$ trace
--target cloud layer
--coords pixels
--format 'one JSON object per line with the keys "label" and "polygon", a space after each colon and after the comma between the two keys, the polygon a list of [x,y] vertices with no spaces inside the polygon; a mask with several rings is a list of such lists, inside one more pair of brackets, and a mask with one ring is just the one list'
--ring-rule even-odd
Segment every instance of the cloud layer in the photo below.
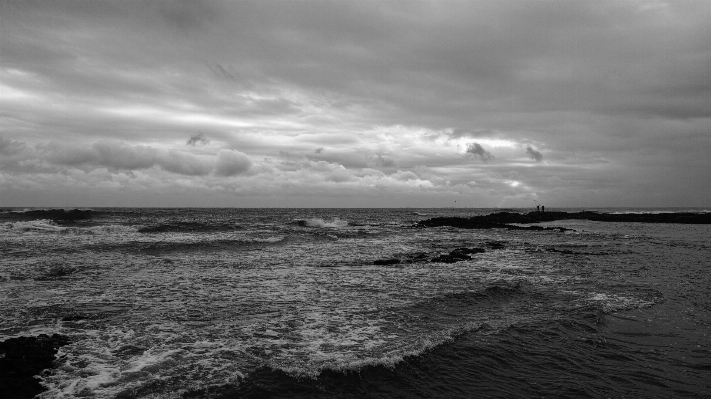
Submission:
{"label": "cloud layer", "polygon": [[454,199],[465,206],[529,206],[533,198],[553,206],[711,206],[710,162],[711,132],[711,3],[695,1],[500,2],[496,1],[337,2],[325,1],[280,2],[176,1],[172,2],[10,1],[4,3],[0,47],[0,202],[7,205],[91,205],[162,206],[452,206]]}

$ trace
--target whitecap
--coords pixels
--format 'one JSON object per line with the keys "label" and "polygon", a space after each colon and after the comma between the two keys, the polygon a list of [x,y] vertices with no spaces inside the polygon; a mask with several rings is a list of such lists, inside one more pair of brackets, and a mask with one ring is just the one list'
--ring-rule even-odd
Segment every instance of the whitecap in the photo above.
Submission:
{"label": "whitecap", "polygon": [[348,222],[344,220],[337,218],[333,218],[332,220],[328,221],[321,218],[313,218],[305,220],[296,220],[296,224],[306,227],[327,228],[339,228],[348,226]]}

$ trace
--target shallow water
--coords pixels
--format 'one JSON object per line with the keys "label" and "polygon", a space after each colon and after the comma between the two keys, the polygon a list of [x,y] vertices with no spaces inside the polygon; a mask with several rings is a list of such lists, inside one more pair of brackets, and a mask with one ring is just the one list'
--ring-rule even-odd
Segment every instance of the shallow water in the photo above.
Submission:
{"label": "shallow water", "polygon": [[[574,229],[565,233],[499,230],[413,229],[413,223],[433,216],[474,216],[491,210],[433,209],[365,210],[301,209],[96,209],[93,220],[62,225],[50,221],[0,222],[0,315],[0,339],[42,333],[62,333],[73,341],[60,349],[58,367],[42,376],[47,398],[64,397],[374,397],[709,397],[711,302],[709,276],[711,225],[636,224],[566,221],[544,223]],[[461,247],[486,249],[469,260],[455,263],[430,262],[432,258]],[[400,264],[374,266],[375,259],[400,258]]]}

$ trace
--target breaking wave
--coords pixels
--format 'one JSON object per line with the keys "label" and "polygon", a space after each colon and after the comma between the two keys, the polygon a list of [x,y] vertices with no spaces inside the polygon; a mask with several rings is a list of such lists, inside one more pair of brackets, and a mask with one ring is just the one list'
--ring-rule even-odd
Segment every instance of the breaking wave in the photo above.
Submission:
{"label": "breaking wave", "polygon": [[646,308],[654,305],[663,302],[664,298],[662,294],[656,291],[651,291],[648,293],[643,293],[639,296],[609,293],[591,293],[588,297],[583,299],[583,302],[589,304],[596,306],[606,314],[608,314],[624,310]]}
{"label": "breaking wave", "polygon": [[476,332],[483,329],[490,329],[488,323],[468,322],[462,325],[444,330],[425,337],[413,340],[399,348],[370,356],[358,357],[347,351],[337,353],[333,353],[328,356],[322,353],[311,358],[321,358],[317,362],[295,365],[289,365],[279,361],[266,362],[269,369],[281,371],[293,377],[317,379],[324,373],[331,372],[343,373],[358,372],[369,367],[384,367],[390,369],[411,358],[419,357],[436,348],[450,343],[463,335]]}
{"label": "breaking wave", "polygon": [[117,234],[134,233],[138,231],[138,227],[126,225],[104,225],[88,227],[60,226],[55,221],[48,219],[39,219],[30,221],[7,222],[0,224],[0,231],[4,231],[8,233],[57,233],[63,235],[81,235],[102,234],[100,235]]}
{"label": "breaking wave", "polygon": [[338,218],[334,218],[329,221],[319,218],[313,218],[309,219],[299,219],[293,222],[297,225],[303,227],[328,228],[340,228],[349,226],[349,223],[346,221]]}

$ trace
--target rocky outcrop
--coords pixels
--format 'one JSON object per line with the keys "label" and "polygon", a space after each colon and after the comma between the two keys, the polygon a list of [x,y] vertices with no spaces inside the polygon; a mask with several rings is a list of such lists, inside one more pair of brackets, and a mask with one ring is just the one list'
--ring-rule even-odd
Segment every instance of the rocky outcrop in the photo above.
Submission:
{"label": "rocky outcrop", "polygon": [[69,343],[69,338],[58,334],[51,335],[41,334],[36,337],[23,337],[13,338],[0,342],[0,391],[3,398],[29,399],[43,392],[43,388],[34,376],[39,375],[44,370],[52,367],[55,360],[55,356],[58,348]]}
{"label": "rocky outcrop", "polygon": [[524,226],[512,225],[515,224],[531,224],[535,223],[574,219],[607,222],[663,223],[696,224],[711,224],[711,213],[661,213],[621,214],[601,213],[589,211],[581,212],[535,212],[523,213],[501,212],[467,218],[457,217],[443,217],[424,220],[417,223],[414,227],[433,227],[448,226],[469,229],[481,229],[502,228],[512,230],[551,230],[564,231],[569,229],[558,227]]}

